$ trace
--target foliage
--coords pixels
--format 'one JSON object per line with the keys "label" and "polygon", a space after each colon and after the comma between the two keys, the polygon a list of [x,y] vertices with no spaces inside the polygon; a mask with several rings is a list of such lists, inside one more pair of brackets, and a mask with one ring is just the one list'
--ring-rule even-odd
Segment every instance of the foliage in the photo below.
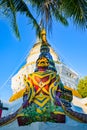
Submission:
{"label": "foliage", "polygon": [[[58,21],[64,24],[64,25],[68,25],[68,18],[74,19],[73,20],[74,24],[78,25],[83,28],[86,28],[87,22],[87,0],[0,0],[0,17],[1,15],[6,17],[10,20],[11,26],[15,32],[15,35],[16,33],[17,37],[20,37],[17,22],[17,13],[20,12],[20,14],[25,14],[29,20],[30,23],[30,20],[32,24],[36,29],[38,35],[40,31],[40,26],[41,26],[47,30],[52,30],[50,29],[52,25],[52,21],[54,18]],[[32,14],[32,11],[34,8],[38,17],[35,18],[34,14]],[[31,10],[30,12],[30,8],[32,8]]]}
{"label": "foliage", "polygon": [[32,24],[36,29],[37,30],[39,31],[39,26],[36,20],[31,13],[26,3],[22,0],[1,0],[0,3],[0,15],[7,18],[8,19],[9,19],[11,26],[17,37],[20,38],[20,36],[17,23],[17,13],[20,12],[21,14],[25,14],[27,18],[28,16],[29,20],[30,23],[30,20]]}
{"label": "foliage", "polygon": [[80,80],[77,87],[78,92],[83,96],[81,97],[87,97],[87,76],[81,79]]}

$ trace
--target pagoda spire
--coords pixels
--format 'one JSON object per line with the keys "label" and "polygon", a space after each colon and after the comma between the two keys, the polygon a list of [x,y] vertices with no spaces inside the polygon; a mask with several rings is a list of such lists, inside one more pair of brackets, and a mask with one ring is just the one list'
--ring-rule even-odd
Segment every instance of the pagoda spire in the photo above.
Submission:
{"label": "pagoda spire", "polygon": [[52,70],[56,72],[57,72],[56,69],[54,61],[52,56],[50,52],[50,48],[48,42],[47,43],[46,33],[45,29],[42,29],[40,34],[41,36],[41,42],[40,53],[38,58],[36,62],[36,65],[35,72],[38,71],[37,65],[38,61],[42,58],[44,63],[44,58],[47,58],[49,63],[48,70]]}
{"label": "pagoda spire", "polygon": [[43,29],[41,31],[41,36],[42,44],[47,45],[47,40],[46,35],[46,31],[47,30]]}

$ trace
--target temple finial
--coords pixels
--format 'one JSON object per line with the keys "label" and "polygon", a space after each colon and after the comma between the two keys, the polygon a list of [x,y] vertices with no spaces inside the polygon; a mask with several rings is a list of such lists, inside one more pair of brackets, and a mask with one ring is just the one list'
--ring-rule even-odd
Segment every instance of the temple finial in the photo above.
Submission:
{"label": "temple finial", "polygon": [[47,44],[46,34],[46,30],[44,29],[42,29],[41,32],[41,36],[42,44]]}

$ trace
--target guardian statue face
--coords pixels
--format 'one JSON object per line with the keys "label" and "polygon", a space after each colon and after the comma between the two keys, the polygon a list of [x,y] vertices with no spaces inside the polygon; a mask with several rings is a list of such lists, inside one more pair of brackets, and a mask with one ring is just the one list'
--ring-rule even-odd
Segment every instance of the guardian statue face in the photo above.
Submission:
{"label": "guardian statue face", "polygon": [[42,68],[47,67],[49,66],[49,60],[45,57],[41,57],[37,60],[36,64],[37,68],[40,67],[44,67]]}

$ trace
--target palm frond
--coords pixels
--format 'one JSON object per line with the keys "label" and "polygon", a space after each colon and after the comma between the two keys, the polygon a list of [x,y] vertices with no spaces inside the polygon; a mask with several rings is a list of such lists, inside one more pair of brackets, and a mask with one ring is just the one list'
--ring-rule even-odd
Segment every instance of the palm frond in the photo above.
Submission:
{"label": "palm frond", "polygon": [[[75,24],[76,25],[81,26],[79,27],[86,28],[87,26],[87,0],[1,0],[0,3],[0,16],[1,14],[7,17],[11,22],[11,24],[17,36],[19,37],[19,33],[17,23],[16,17],[17,19],[17,13],[20,12],[20,14],[25,14],[27,17],[29,21],[29,24],[31,21],[31,23],[36,30],[37,34],[39,34],[41,29],[38,21],[40,18],[41,22],[40,21],[42,28],[45,28],[47,30],[51,30],[52,22],[54,17],[57,21],[58,21],[64,24],[64,25],[68,25],[68,23],[67,19],[70,18],[72,19]],[[35,8],[36,14],[39,17],[35,18],[35,17],[31,12],[33,9],[34,8]],[[32,7],[32,9],[30,12],[30,8]]]}
{"label": "palm frond", "polygon": [[8,0],[1,0],[0,3],[0,15],[2,15],[2,17],[7,18],[7,19],[9,22],[10,26],[14,32],[16,36],[20,39],[20,36],[17,24],[16,18],[16,14],[15,9],[13,3],[13,1],[11,0],[6,1]]}
{"label": "palm frond", "polygon": [[66,26],[68,25],[68,22],[65,16],[64,15],[64,14],[60,7],[61,4],[60,1],[57,1],[57,3],[56,1],[54,5],[52,2],[51,6],[51,10],[52,14],[57,21],[59,21]]}
{"label": "palm frond", "polygon": [[51,30],[52,26],[53,17],[54,18],[58,21],[64,24],[64,25],[68,25],[68,22],[64,15],[64,14],[60,9],[60,4],[61,4],[60,0],[41,0],[43,1],[39,0],[35,1],[37,0],[26,0],[33,6],[31,7],[35,7],[36,10],[39,17],[40,17],[42,26],[43,27],[47,30]]}
{"label": "palm frond", "polygon": [[86,28],[87,22],[87,0],[62,0],[62,4],[61,7],[64,12],[65,15],[70,18],[71,17],[73,19],[74,23],[78,25],[83,28]]}
{"label": "palm frond", "polygon": [[36,20],[31,13],[28,7],[24,1],[22,0],[7,0],[9,1],[5,0],[3,0],[0,2],[0,6],[2,9],[0,10],[4,10],[2,14],[4,14],[4,16],[8,17],[12,24],[11,26],[12,26],[17,37],[19,37],[19,33],[16,21],[16,15],[19,11],[21,14],[27,14],[25,15],[29,18],[29,22],[32,21],[30,22],[34,25],[32,26],[36,28],[36,32],[39,36],[40,30],[40,28]]}
{"label": "palm frond", "polygon": [[78,25],[80,27],[85,28],[87,24],[87,0],[41,0],[43,1],[39,0],[26,0],[34,7],[36,7],[38,13],[41,18],[43,25],[47,26],[51,25],[52,19],[54,15],[54,19],[55,17],[57,21],[58,20],[65,25],[68,25],[68,21],[67,20],[68,18],[72,18],[73,21],[75,25]]}
{"label": "palm frond", "polygon": [[[32,14],[29,9],[28,5],[26,5],[26,3],[22,0],[14,0],[14,4],[16,11],[22,13],[20,14],[24,14],[28,17],[26,18],[29,18],[29,23],[31,23],[36,30],[36,34],[39,35],[40,33],[40,27],[38,23],[37,22],[37,21]],[[18,2],[17,3],[17,1],[18,1]]]}

